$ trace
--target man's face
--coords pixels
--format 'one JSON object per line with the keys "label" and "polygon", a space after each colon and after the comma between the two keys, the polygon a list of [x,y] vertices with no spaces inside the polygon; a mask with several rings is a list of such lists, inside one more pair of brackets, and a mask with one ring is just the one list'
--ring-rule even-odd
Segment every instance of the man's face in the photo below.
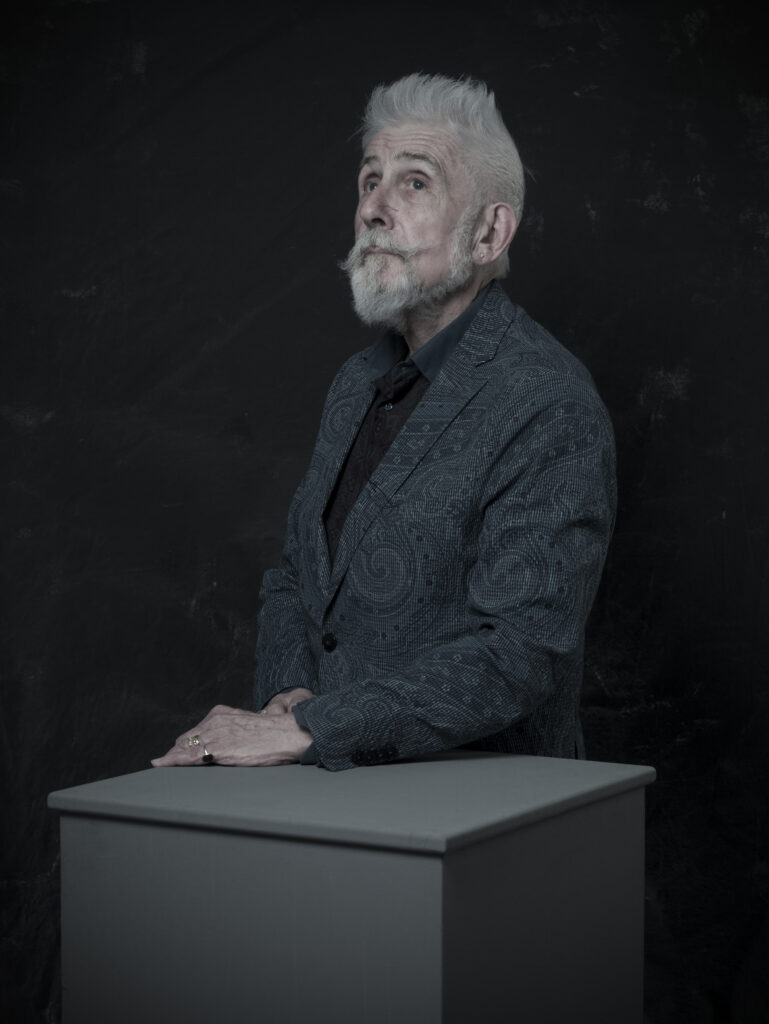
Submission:
{"label": "man's face", "polygon": [[384,130],[372,139],[364,153],[359,176],[359,200],[355,218],[356,242],[345,265],[350,274],[357,311],[366,322],[397,325],[398,314],[407,309],[434,308],[448,295],[466,284],[474,270],[471,256],[472,228],[471,192],[455,139],[450,132],[417,123],[408,123]]}

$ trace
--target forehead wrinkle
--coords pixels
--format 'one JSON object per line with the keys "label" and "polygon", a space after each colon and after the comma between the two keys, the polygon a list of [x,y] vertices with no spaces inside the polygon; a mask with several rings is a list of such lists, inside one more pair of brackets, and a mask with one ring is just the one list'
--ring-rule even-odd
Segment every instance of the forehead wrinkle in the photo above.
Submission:
{"label": "forehead wrinkle", "polygon": [[422,161],[427,163],[440,170],[439,160],[427,153],[410,151],[402,151],[395,156],[395,160],[408,161]]}
{"label": "forehead wrinkle", "polygon": [[[396,154],[393,159],[398,162],[404,163],[417,161],[425,163],[433,169],[443,183],[447,180],[446,173],[440,162],[435,157],[428,153],[422,152],[404,150]],[[375,154],[368,154],[362,160],[359,169],[359,173],[366,167],[376,163],[381,165],[381,160],[379,156]]]}
{"label": "forehead wrinkle", "polygon": [[395,160],[406,162],[413,161],[424,162],[436,172],[444,182],[446,179],[446,174],[443,167],[438,159],[428,153],[412,151],[402,151],[396,155]]}

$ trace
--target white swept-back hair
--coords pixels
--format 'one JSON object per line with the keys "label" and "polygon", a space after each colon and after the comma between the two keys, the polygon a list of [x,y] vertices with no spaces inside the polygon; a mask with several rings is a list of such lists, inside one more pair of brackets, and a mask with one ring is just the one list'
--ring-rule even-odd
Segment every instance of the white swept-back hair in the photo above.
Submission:
{"label": "white swept-back hair", "polygon": [[[494,94],[485,83],[466,77],[454,79],[443,76],[414,73],[387,85],[381,83],[372,91],[364,114],[362,128],[362,145],[364,150],[374,136],[383,130],[410,122],[420,122],[452,131],[464,155],[470,183],[479,212],[482,206],[494,202],[508,203],[515,212],[516,222],[520,224],[525,194],[524,171],[517,149],[495,103]],[[509,269],[508,255],[504,253],[497,261],[494,277],[503,277]]]}

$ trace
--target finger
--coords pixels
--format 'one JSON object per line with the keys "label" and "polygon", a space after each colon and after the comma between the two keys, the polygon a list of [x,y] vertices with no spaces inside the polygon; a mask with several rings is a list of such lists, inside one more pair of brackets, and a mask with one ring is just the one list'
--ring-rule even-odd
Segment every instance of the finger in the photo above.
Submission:
{"label": "finger", "polygon": [[161,757],[151,759],[151,764],[155,767],[184,766],[204,765],[203,758],[204,745],[191,749],[176,745],[169,750],[166,754]]}
{"label": "finger", "polygon": [[193,753],[202,751],[203,741],[200,735],[200,730],[204,722],[194,727],[185,731],[176,738],[174,746],[171,750],[184,751],[190,751]]}
{"label": "finger", "polygon": [[152,759],[151,763],[154,767],[177,766],[185,763],[181,758],[177,747],[174,747],[164,755],[160,757]]}
{"label": "finger", "polygon": [[[152,759],[153,766],[184,766],[196,764],[202,759],[204,748],[203,739],[195,732],[182,734],[171,748],[161,757]],[[189,743],[191,737],[197,738],[198,742],[194,744]]]}
{"label": "finger", "polygon": [[273,701],[268,706],[258,713],[258,714],[266,716],[273,716],[283,714],[286,712],[286,708],[283,702],[279,701]]}

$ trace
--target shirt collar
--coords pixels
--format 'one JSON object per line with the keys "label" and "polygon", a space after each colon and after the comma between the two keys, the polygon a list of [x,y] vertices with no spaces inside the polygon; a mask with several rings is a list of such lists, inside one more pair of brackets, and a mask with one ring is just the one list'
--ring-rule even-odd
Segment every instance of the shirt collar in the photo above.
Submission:
{"label": "shirt collar", "polygon": [[[411,357],[411,361],[430,382],[434,381],[446,361],[470,325],[485,300],[489,286],[487,284],[464,311],[434,336]],[[374,379],[386,373],[399,362],[409,360],[408,347],[403,336],[389,330],[378,340],[369,358],[369,377]]]}

